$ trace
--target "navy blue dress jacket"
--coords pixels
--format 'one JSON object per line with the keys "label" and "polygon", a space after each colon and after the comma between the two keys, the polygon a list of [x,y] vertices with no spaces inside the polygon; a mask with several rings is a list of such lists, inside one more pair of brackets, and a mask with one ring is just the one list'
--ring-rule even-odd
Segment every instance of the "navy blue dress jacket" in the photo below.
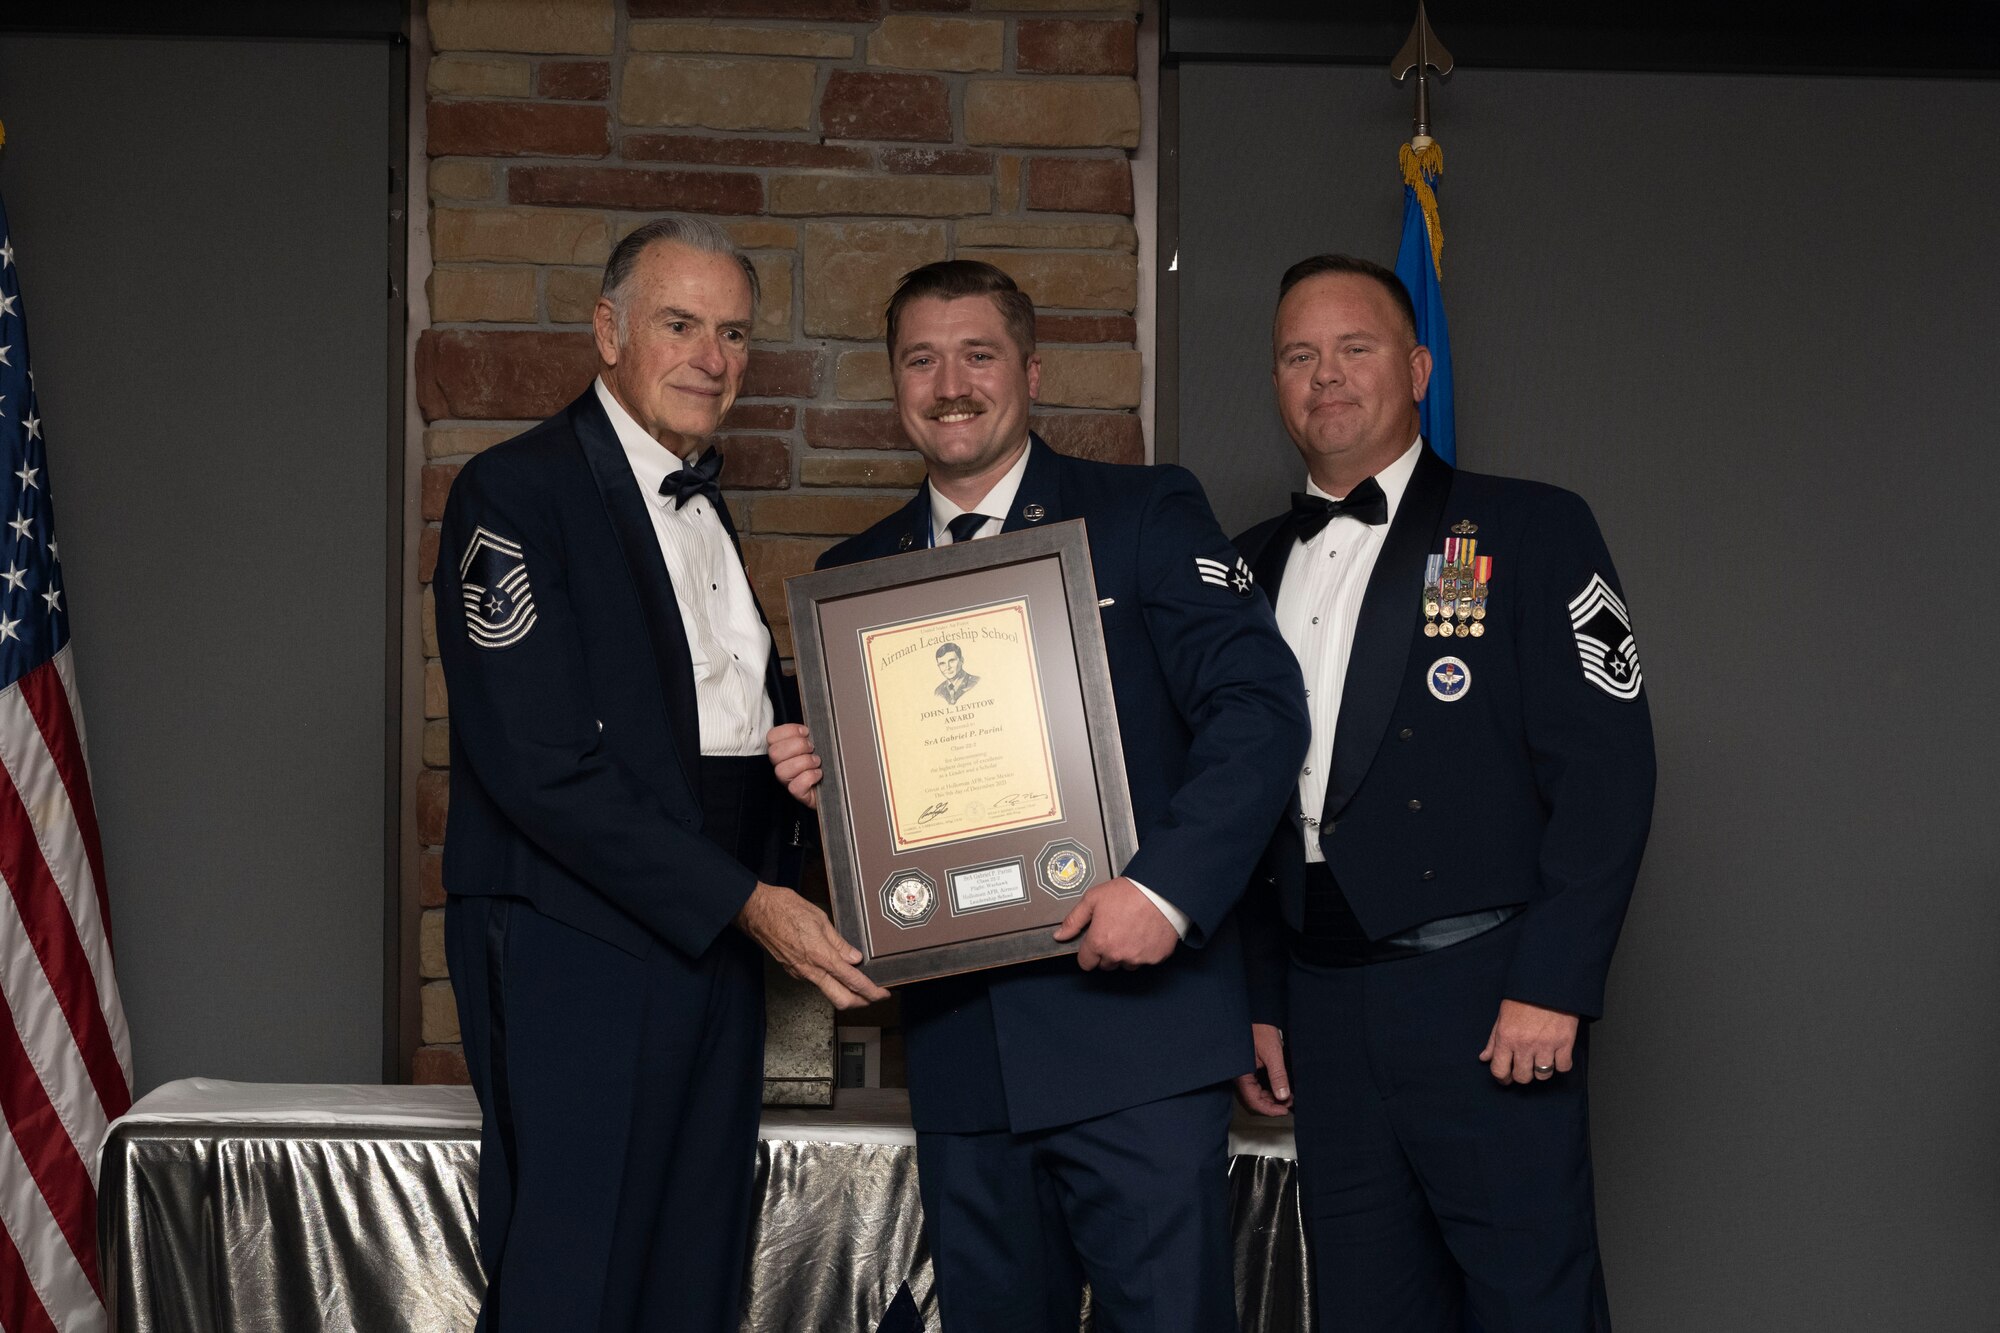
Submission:
{"label": "navy blue dress jacket", "polygon": [[[519,896],[547,915],[638,955],[651,935],[690,958],[699,957],[733,919],[760,877],[776,883],[795,837],[775,829],[762,864],[747,866],[701,834],[699,724],[690,654],[673,588],[655,531],[618,437],[593,388],[550,420],[473,458],[460,472],[446,506],[434,585],[440,650],[451,694],[451,792],[444,873],[449,894]],[[766,677],[778,719],[793,716],[774,653]]]}
{"label": "navy blue dress jacket", "polygon": [[[1059,455],[1037,438],[1004,531],[1079,518],[1085,519],[1106,641],[1138,834],[1138,853],[1121,871],[1175,905],[1192,921],[1185,942],[1160,966],[1086,973],[1069,957],[912,985],[902,992],[914,1122],[923,1131],[1035,1130],[1074,1122],[1227,1080],[1251,1068],[1242,948],[1232,911],[1294,785],[1309,733],[1300,673],[1266,602],[1244,578],[1203,577],[1238,564],[1194,477],[1181,468],[1110,465]],[[930,545],[931,496],[926,485],[902,509],[822,556],[822,569]]]}
{"label": "navy blue dress jacket", "polygon": [[[1334,878],[1367,935],[1381,941],[1430,920],[1512,905],[1525,907],[1506,997],[1587,1017],[1601,1016],[1607,974],[1649,831],[1656,769],[1649,711],[1616,571],[1588,506],[1577,495],[1545,484],[1456,471],[1425,448],[1390,528],[1365,593],[1344,686],[1318,840]],[[1303,922],[1303,829],[1294,792],[1246,911],[1257,1019],[1283,1026],[1282,922],[1296,931]],[[1439,638],[1423,634],[1426,558],[1470,531],[1494,563],[1483,636]],[[1292,543],[1283,515],[1242,533],[1236,543],[1275,606]]]}

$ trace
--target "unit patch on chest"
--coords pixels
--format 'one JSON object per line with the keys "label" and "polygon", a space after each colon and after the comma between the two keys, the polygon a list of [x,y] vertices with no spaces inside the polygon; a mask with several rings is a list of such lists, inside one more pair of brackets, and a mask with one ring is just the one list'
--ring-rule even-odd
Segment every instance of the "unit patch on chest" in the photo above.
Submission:
{"label": "unit patch on chest", "polygon": [[1431,694],[1440,701],[1452,702],[1463,698],[1468,693],[1471,678],[1468,665],[1455,655],[1440,658],[1431,664],[1426,673],[1426,683]]}

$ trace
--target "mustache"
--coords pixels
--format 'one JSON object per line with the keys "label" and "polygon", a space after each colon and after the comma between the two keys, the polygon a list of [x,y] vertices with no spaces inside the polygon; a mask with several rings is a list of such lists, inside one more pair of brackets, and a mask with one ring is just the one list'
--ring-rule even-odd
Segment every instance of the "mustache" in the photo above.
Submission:
{"label": "mustache", "polygon": [[964,397],[936,401],[926,412],[927,419],[935,420],[947,415],[963,413],[981,414],[986,410],[972,399]]}

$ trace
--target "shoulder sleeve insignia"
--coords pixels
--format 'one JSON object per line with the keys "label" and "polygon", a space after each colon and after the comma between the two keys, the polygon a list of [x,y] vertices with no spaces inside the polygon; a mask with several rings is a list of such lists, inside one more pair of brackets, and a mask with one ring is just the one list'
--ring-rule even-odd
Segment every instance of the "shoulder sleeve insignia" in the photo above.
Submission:
{"label": "shoulder sleeve insignia", "polygon": [[460,562],[461,587],[468,637],[476,647],[499,650],[521,642],[533,628],[537,617],[522,547],[479,526]]}
{"label": "shoulder sleeve insignia", "polygon": [[1627,608],[1601,575],[1594,574],[1568,607],[1585,680],[1614,698],[1629,701],[1638,698],[1642,685],[1641,666]]}
{"label": "shoulder sleeve insignia", "polygon": [[1196,571],[1201,581],[1228,589],[1240,597],[1249,598],[1254,585],[1254,579],[1250,568],[1240,555],[1236,557],[1232,566],[1214,558],[1195,556],[1194,561]]}

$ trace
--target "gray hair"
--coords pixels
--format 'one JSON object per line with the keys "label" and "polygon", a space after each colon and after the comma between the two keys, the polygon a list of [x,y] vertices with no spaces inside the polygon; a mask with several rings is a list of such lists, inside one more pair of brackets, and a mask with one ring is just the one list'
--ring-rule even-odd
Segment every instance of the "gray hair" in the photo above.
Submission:
{"label": "gray hair", "polygon": [[708,218],[669,214],[643,224],[621,240],[613,250],[606,265],[601,286],[602,296],[613,305],[619,342],[622,347],[627,337],[626,314],[627,288],[642,252],[655,243],[674,243],[699,251],[733,258],[740,265],[751,290],[753,318],[760,299],[760,285],[753,265],[719,224]]}

